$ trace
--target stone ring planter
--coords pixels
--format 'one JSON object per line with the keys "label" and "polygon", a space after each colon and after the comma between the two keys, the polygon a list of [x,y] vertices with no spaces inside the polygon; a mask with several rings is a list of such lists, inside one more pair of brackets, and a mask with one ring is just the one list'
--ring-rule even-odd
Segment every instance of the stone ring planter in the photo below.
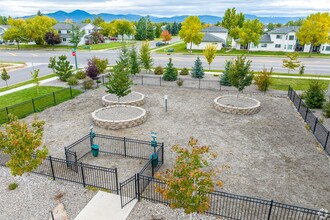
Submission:
{"label": "stone ring planter", "polygon": [[114,105],[127,105],[140,106],[144,104],[144,94],[137,92],[131,92],[131,93],[124,97],[122,97],[120,98],[120,102],[118,102],[118,99],[116,95],[112,94],[108,94],[102,97],[102,103],[104,107]]}
{"label": "stone ring planter", "polygon": [[142,108],[134,106],[126,105],[111,105],[113,106],[104,107],[95,111],[92,113],[92,117],[94,124],[102,128],[107,129],[114,130],[128,128],[140,125],[146,121],[146,110]]}
{"label": "stone ring planter", "polygon": [[224,96],[220,96],[215,99],[214,100],[214,108],[221,112],[232,114],[246,115],[250,115],[255,114],[259,112],[261,107],[261,103],[257,100],[252,98],[239,96],[240,97],[238,97],[231,95],[226,95]]}

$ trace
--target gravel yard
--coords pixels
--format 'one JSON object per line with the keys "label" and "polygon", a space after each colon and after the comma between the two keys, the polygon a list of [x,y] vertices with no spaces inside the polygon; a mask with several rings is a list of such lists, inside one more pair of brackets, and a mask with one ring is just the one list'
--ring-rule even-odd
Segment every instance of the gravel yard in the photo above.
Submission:
{"label": "gravel yard", "polygon": [[145,112],[141,110],[141,109],[133,107],[117,106],[115,107],[106,108],[104,109],[99,111],[94,115],[98,118],[105,120],[115,121],[128,120],[136,118],[140,116]]}
{"label": "gravel yard", "polygon": [[[148,119],[144,124],[129,129],[110,131],[94,126],[94,130],[98,133],[144,140],[151,140],[150,131],[157,131],[158,141],[165,143],[165,163],[162,169],[171,168],[176,156],[170,151],[171,145],[178,144],[186,145],[190,136],[197,138],[200,144],[210,145],[212,149],[218,153],[217,161],[212,162],[212,166],[226,165],[230,168],[220,173],[219,178],[225,183],[222,191],[276,201],[294,205],[318,209],[323,208],[330,210],[330,160],[324,151],[316,144],[316,140],[311,133],[305,127],[302,119],[290,102],[287,98],[280,98],[267,95],[254,95],[244,94],[245,96],[257,99],[261,102],[261,111],[254,115],[232,115],[219,112],[212,107],[213,101],[217,96],[237,93],[179,88],[134,86],[133,91],[144,93],[146,102],[143,108],[147,110]],[[102,106],[101,98],[105,93],[105,87],[96,90],[87,92],[74,99],[48,109],[39,114],[39,118],[46,121],[44,137],[45,144],[49,147],[51,156],[64,158],[64,147],[74,142],[89,132],[89,127],[92,123],[91,113]],[[134,173],[138,167],[128,164],[124,166],[130,173]],[[168,112],[164,112],[164,94],[168,95]],[[94,164],[98,162],[93,158],[89,158],[92,160],[83,162]],[[107,160],[100,160],[100,166],[106,166]],[[72,184],[76,187],[84,190],[81,186]],[[33,117],[29,116],[26,120],[31,121]],[[5,206],[6,211],[11,206]],[[130,214],[135,215],[136,210]],[[137,206],[143,206],[144,202]]]}

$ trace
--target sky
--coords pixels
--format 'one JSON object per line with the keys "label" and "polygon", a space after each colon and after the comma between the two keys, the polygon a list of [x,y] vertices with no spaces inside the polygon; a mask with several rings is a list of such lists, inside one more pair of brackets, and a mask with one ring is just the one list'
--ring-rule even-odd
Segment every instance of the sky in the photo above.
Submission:
{"label": "sky", "polygon": [[151,15],[165,17],[176,15],[208,15],[223,16],[224,12],[227,8],[235,7],[237,11],[247,14],[251,14],[259,16],[279,16],[288,17],[299,16],[304,17],[312,13],[319,12],[330,12],[330,0],[272,0],[268,1],[262,0],[98,0],[94,1],[90,0],[1,0],[0,16],[6,16],[10,15],[16,17],[36,14],[39,9],[43,14],[55,12],[59,10],[70,12],[77,9],[84,10],[92,14],[106,13],[113,14],[128,14]]}

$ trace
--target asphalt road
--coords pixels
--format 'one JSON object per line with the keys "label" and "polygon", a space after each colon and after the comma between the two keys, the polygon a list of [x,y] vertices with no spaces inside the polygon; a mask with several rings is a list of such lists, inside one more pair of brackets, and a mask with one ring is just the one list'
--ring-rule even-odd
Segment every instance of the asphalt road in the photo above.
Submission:
{"label": "asphalt road", "polygon": [[[27,62],[28,67],[23,69],[10,71],[11,78],[7,83],[12,84],[31,79],[30,72],[35,68],[39,68],[40,70],[39,76],[50,74],[53,70],[48,69],[47,66],[49,62],[49,58],[55,56],[66,55],[74,67],[74,58],[69,50],[65,51],[40,51],[36,50],[32,51],[24,50],[0,50],[0,60],[10,62]],[[192,67],[198,55],[190,55],[170,54],[172,55],[152,53],[152,56],[154,60],[154,66],[160,65],[165,67],[171,56],[175,67]],[[301,62],[305,65],[305,73],[325,75],[330,75],[330,59],[322,58],[300,58]],[[265,67],[269,70],[272,66],[275,72],[288,73],[287,69],[282,67],[282,62],[283,58],[273,57],[248,57],[248,59],[252,60],[251,67],[254,70],[258,71]],[[78,51],[77,54],[78,65],[82,67],[86,66],[88,59],[94,56],[102,58],[108,58],[110,65],[115,65],[119,50],[106,50],[104,51]],[[236,58],[232,56],[217,56],[211,65],[211,69],[224,69],[225,60]],[[208,65],[203,55],[200,55],[205,70],[208,70]],[[5,86],[5,82],[1,80],[0,83],[0,87]],[[151,42],[151,47],[155,47],[155,42]],[[177,37],[173,41],[174,42],[178,41]],[[297,74],[297,70],[293,72]]]}

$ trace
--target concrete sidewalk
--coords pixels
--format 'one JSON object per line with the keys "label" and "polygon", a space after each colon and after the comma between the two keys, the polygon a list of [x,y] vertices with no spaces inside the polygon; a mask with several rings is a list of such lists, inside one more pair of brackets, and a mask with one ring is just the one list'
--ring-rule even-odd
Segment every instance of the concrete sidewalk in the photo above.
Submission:
{"label": "concrete sidewalk", "polygon": [[84,208],[77,216],[74,220],[107,220],[111,219],[118,220],[124,220],[126,219],[137,202],[136,198],[122,209],[121,210],[121,205],[120,196],[115,194],[107,193],[100,190],[90,201]]}

